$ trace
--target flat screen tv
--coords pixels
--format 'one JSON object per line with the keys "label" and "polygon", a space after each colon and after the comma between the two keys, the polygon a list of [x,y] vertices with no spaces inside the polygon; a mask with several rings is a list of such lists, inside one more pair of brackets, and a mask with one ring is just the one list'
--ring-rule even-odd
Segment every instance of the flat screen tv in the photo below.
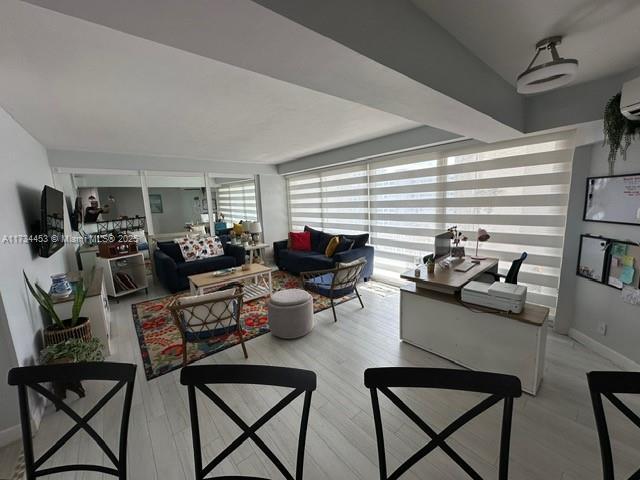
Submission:
{"label": "flat screen tv", "polygon": [[39,255],[42,257],[49,257],[64,246],[64,198],[62,192],[46,185],[42,191],[41,202],[41,212],[39,237],[38,241],[39,247]]}

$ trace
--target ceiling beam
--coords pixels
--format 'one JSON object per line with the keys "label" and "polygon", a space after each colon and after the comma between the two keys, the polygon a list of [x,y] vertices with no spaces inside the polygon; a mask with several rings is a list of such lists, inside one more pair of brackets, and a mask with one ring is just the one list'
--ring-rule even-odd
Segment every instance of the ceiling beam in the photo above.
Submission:
{"label": "ceiling beam", "polygon": [[278,174],[288,174],[373,158],[379,156],[408,151],[416,149],[464,140],[464,137],[460,137],[453,134],[425,126],[403,132],[389,135],[308,156],[277,165]]}
{"label": "ceiling beam", "polygon": [[[324,0],[320,2],[262,2],[270,8],[248,0],[77,0],[27,0],[34,4],[130,34],[390,113],[423,124],[463,136],[490,142],[519,136],[523,125],[523,102],[511,86],[472,54],[436,23],[406,0]],[[320,25],[312,21],[318,14],[324,20]],[[304,12],[295,7],[304,3]]]}

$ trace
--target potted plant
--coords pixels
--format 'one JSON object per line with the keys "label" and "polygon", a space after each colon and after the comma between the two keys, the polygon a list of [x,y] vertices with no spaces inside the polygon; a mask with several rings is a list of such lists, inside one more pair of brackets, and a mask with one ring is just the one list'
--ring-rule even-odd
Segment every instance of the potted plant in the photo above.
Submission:
{"label": "potted plant", "polygon": [[87,362],[96,362],[104,360],[103,346],[99,339],[93,338],[86,341],[77,338],[73,338],[66,341],[44,347],[40,353],[40,364],[47,364],[70,363]]}
{"label": "potted plant", "polygon": [[[75,285],[71,318],[61,320],[55,309],[55,304],[51,295],[43,289],[37,283],[32,284],[27,277],[23,270],[23,275],[30,292],[46,313],[52,323],[44,328],[44,342],[46,346],[53,345],[74,338],[88,341],[91,337],[90,320],[86,317],[81,317],[80,313],[88,292],[85,282],[82,278]],[[95,268],[91,270],[87,284],[91,286],[95,273]]]}
{"label": "potted plant", "polygon": [[630,120],[621,113],[620,107],[621,93],[618,93],[607,102],[604,114],[604,145],[609,145],[609,152],[608,156],[609,170],[610,175],[614,175],[614,165],[619,152],[625,161],[627,150],[636,135],[640,134],[640,122]]}
{"label": "potted plant", "polygon": [[[40,351],[40,364],[53,364],[87,362],[99,362],[104,360],[103,346],[99,339],[93,338],[86,340],[76,338],[72,338],[62,342],[47,346]],[[66,398],[66,391],[70,390],[77,394],[81,398],[85,396],[85,391],[80,381],[53,382],[53,388],[55,395],[62,399]]]}

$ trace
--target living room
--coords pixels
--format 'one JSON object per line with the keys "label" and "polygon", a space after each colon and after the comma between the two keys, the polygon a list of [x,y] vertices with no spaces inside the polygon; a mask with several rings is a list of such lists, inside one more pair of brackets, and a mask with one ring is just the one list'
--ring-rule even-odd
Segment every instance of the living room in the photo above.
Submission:
{"label": "living room", "polygon": [[0,197],[3,207],[0,290],[0,363],[9,380],[0,383],[0,478],[207,478],[218,475],[300,479],[453,478],[592,479],[634,474],[640,465],[639,433],[640,387],[638,308],[640,301],[640,148],[639,144],[640,50],[635,35],[640,6],[632,1],[521,2],[412,0],[297,3],[289,0],[186,1],[7,0],[0,5]]}

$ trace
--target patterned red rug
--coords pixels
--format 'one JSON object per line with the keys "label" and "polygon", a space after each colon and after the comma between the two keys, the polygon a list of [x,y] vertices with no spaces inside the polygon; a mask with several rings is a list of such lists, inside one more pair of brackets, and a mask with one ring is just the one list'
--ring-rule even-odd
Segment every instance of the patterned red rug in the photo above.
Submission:
{"label": "patterned red rug", "polygon": [[[173,322],[171,314],[167,308],[175,295],[164,297],[139,303],[132,305],[133,320],[139,344],[147,381],[182,367],[182,339],[179,331]],[[244,327],[243,334],[245,342],[249,340],[269,332],[266,298],[261,298],[244,304],[241,315],[241,320]],[[239,340],[236,332],[215,337],[206,343],[188,344],[188,357],[190,363],[238,344]],[[298,278],[285,272],[277,271],[272,274],[273,291],[292,288],[300,288],[300,283]],[[313,293],[315,313],[330,308],[330,300]],[[335,300],[336,305],[355,297],[351,295]],[[188,295],[187,292],[176,295]]]}

